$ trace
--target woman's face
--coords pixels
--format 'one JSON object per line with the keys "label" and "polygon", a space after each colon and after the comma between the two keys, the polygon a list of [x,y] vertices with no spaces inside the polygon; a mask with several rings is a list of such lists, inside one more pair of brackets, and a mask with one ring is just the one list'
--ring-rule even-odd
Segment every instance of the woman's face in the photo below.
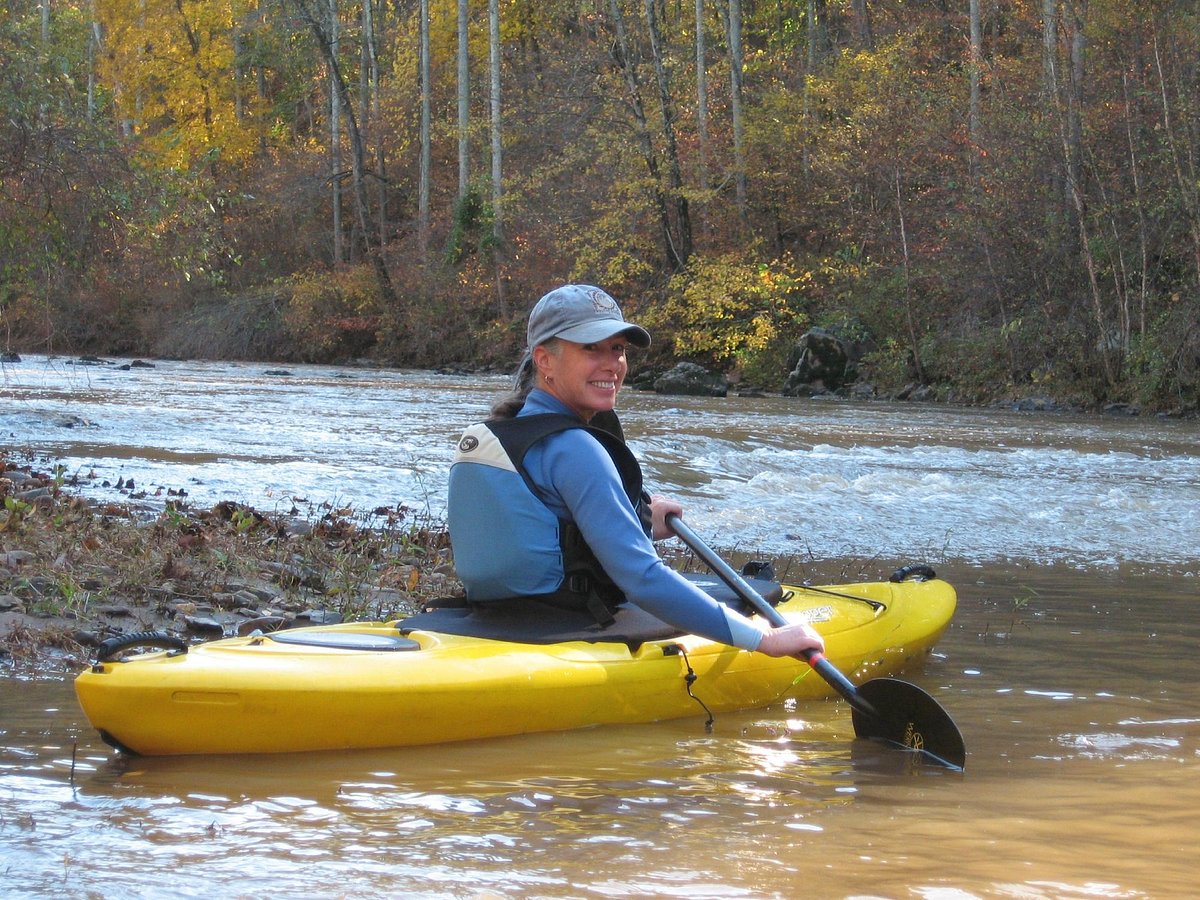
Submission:
{"label": "woman's face", "polygon": [[598,343],[581,344],[559,339],[548,345],[540,345],[533,350],[533,358],[540,375],[541,386],[564,403],[582,419],[589,422],[596,412],[612,410],[628,370],[626,354],[627,339],[620,334]]}

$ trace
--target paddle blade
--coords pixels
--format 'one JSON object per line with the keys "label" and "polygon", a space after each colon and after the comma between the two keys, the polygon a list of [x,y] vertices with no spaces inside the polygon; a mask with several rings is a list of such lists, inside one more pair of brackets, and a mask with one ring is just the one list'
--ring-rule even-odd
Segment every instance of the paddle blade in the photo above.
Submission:
{"label": "paddle blade", "polygon": [[876,716],[852,706],[853,725],[857,736],[884,741],[919,752],[929,761],[961,770],[965,766],[966,752],[961,733],[946,711],[927,693],[917,686],[896,679],[880,678],[867,681],[858,688],[858,695],[876,711]]}

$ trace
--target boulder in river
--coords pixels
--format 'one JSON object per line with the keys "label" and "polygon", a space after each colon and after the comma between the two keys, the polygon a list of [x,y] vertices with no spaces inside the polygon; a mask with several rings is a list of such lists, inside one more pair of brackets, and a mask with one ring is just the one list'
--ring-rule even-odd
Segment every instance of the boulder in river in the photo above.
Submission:
{"label": "boulder in river", "polygon": [[657,394],[724,397],[728,394],[728,381],[725,375],[710,371],[699,365],[689,362],[680,362],[670,370],[657,378],[654,383],[654,389]]}
{"label": "boulder in river", "polygon": [[812,396],[834,392],[853,381],[857,374],[856,365],[862,351],[859,346],[823,328],[813,328],[801,337],[789,357],[788,364],[789,372],[782,392],[788,396]]}

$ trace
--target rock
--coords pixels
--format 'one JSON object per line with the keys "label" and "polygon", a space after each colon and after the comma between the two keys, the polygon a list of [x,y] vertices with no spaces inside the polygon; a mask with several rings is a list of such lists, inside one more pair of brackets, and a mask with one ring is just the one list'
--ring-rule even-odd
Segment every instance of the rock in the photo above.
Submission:
{"label": "rock", "polygon": [[15,570],[25,563],[34,560],[35,556],[32,552],[21,550],[12,550],[4,553],[0,553],[0,565],[11,570]]}
{"label": "rock", "polygon": [[223,610],[232,610],[242,604],[233,593],[223,592],[216,592],[211,595],[211,601],[214,606]]}
{"label": "rock", "polygon": [[106,636],[91,629],[80,629],[73,632],[72,638],[79,644],[84,647],[97,648],[106,638]]}
{"label": "rock", "polygon": [[1056,401],[1051,397],[1028,397],[1019,399],[1013,402],[1012,407],[1015,411],[1030,412],[1043,412],[1056,411],[1059,407]]}
{"label": "rock", "polygon": [[11,594],[0,595],[0,612],[8,612],[13,611],[20,612],[24,612],[24,605],[21,599]]}
{"label": "rock", "polygon": [[1136,416],[1140,415],[1140,409],[1136,406],[1126,403],[1121,403],[1117,402],[1108,404],[1103,407],[1103,413],[1107,415],[1118,416]]}
{"label": "rock", "polygon": [[874,398],[876,393],[874,385],[868,382],[858,382],[851,386],[850,390],[850,394],[854,399],[861,400],[870,400]]}
{"label": "rock", "polygon": [[919,402],[929,402],[935,399],[935,392],[933,387],[916,383],[911,383],[907,385],[896,394],[895,399],[904,401]]}
{"label": "rock", "polygon": [[214,619],[191,616],[184,616],[184,624],[186,631],[192,634],[208,637],[219,637],[223,635],[223,626]]}
{"label": "rock", "polygon": [[860,347],[824,329],[815,328],[802,335],[789,357],[788,364],[789,372],[782,392],[787,396],[812,396],[836,391],[853,380],[856,375],[855,365],[861,353]]}
{"label": "rock", "polygon": [[712,372],[694,363],[681,362],[655,380],[654,389],[657,394],[695,396],[726,397],[728,393],[728,381],[725,375]]}
{"label": "rock", "polygon": [[18,363],[22,361],[20,356],[18,353],[11,351],[0,352],[0,362],[5,363]]}
{"label": "rock", "polygon": [[281,594],[280,589],[263,579],[232,578],[226,581],[223,586],[224,590],[246,598],[247,605],[254,605],[274,602]]}
{"label": "rock", "polygon": [[52,420],[52,424],[58,427],[66,428],[81,427],[92,427],[94,423],[75,415],[69,414],[56,416]]}

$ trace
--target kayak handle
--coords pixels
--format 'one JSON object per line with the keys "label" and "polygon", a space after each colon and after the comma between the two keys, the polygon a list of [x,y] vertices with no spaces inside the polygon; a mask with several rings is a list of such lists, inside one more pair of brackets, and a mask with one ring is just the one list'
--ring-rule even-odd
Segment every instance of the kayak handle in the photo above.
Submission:
{"label": "kayak handle", "polygon": [[98,646],[96,664],[113,661],[124,651],[135,648],[161,649],[173,651],[173,655],[186,654],[189,646],[185,640],[164,631],[145,631],[109,638]]}

